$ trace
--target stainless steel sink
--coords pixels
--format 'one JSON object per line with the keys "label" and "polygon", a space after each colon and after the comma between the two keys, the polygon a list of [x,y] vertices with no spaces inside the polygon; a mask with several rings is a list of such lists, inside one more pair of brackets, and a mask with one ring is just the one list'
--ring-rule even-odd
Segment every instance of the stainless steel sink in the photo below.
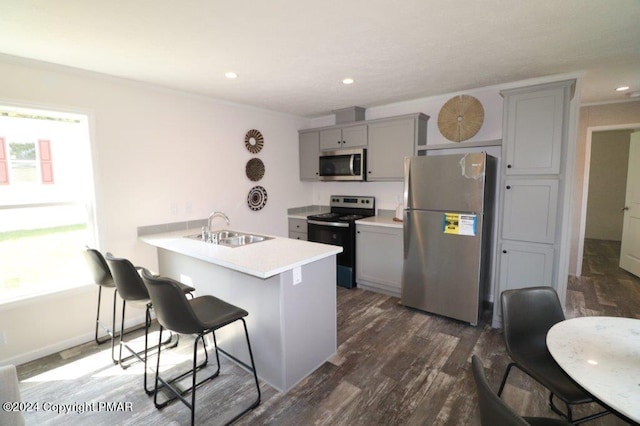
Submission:
{"label": "stainless steel sink", "polygon": [[[223,230],[214,233],[217,238],[217,244],[232,247],[238,247],[271,239],[273,238],[260,235],[243,233],[234,231]],[[204,241],[201,233],[185,236],[185,238],[196,239],[194,240]]]}

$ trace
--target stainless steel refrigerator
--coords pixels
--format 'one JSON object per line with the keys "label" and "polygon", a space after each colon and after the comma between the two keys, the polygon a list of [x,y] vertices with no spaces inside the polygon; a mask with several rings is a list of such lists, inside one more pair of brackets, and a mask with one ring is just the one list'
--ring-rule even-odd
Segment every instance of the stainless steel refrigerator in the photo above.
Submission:
{"label": "stainless steel refrigerator", "polygon": [[410,157],[405,159],[404,200],[404,259],[402,280],[401,303],[406,306],[464,321],[474,325],[478,323],[484,295],[489,284],[491,260],[491,247],[496,165],[496,159],[484,153],[469,153],[469,154]]}

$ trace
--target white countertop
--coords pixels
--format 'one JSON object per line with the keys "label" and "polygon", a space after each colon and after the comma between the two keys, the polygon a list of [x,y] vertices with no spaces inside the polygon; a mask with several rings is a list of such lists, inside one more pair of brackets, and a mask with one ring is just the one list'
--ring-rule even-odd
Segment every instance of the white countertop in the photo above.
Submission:
{"label": "white countertop", "polygon": [[356,221],[356,225],[357,224],[388,227],[397,228],[403,228],[403,222],[394,221],[392,217],[382,216],[373,216],[362,219]]}
{"label": "white countertop", "polygon": [[[199,233],[200,229],[192,229],[149,235],[139,236],[140,240],[150,245],[178,253],[264,279],[292,269],[342,252],[342,247],[281,237],[273,237],[269,240],[237,247],[230,247],[208,243],[183,237]],[[240,233],[245,231],[233,230]]]}
{"label": "white countertop", "polygon": [[640,423],[640,320],[616,317],[580,317],[556,323],[548,332],[546,341],[550,352],[555,360],[568,375],[595,397],[630,419]]}

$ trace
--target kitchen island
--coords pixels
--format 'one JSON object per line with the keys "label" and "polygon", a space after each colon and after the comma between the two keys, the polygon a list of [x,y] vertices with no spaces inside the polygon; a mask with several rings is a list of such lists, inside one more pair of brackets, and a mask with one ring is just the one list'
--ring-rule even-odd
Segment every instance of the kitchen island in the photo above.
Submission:
{"label": "kitchen island", "polygon": [[[259,378],[281,392],[286,392],[335,354],[337,348],[336,255],[342,251],[341,247],[277,237],[238,247],[230,247],[208,243],[184,237],[198,232],[197,230],[181,231],[141,236],[140,240],[157,248],[159,274],[193,285],[196,289],[195,295],[213,295],[248,311],[246,319]],[[217,331],[216,336],[220,347],[245,363],[250,361],[241,325],[234,324]]]}

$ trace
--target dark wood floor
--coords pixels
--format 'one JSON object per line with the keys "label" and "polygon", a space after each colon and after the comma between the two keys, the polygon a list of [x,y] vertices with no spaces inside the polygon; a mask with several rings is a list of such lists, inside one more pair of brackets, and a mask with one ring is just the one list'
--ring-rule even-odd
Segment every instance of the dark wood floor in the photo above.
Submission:
{"label": "dark wood floor", "polygon": [[[334,425],[479,425],[474,383],[470,369],[470,356],[475,353],[483,359],[491,385],[496,389],[508,362],[501,333],[485,322],[475,327],[452,320],[407,309],[398,304],[398,299],[362,290],[349,290],[338,288],[338,354],[284,396],[262,384],[262,405],[238,421],[240,425],[272,424],[277,425],[329,424]],[[125,371],[111,364],[107,347],[89,343],[18,367],[23,401],[40,402],[40,411],[25,413],[26,424],[83,424],[102,425],[125,424],[188,424],[189,414],[182,404],[173,404],[160,411],[154,409],[152,401],[142,390],[141,367],[135,364]],[[640,318],[640,280],[617,267],[618,243],[606,241],[586,241],[583,277],[570,279],[567,300],[567,317],[605,315]],[[204,385],[198,392],[196,420],[198,424],[222,424],[253,397],[249,375],[224,359],[222,377]],[[548,392],[517,370],[511,374],[503,395],[505,400],[522,415],[556,417],[546,404]],[[76,405],[70,415],[43,411],[43,403],[64,404],[81,404],[90,401],[113,402],[131,402],[132,411],[77,413],[83,407]],[[183,337],[179,349],[170,351],[171,356],[163,359],[177,364],[190,357],[189,340]],[[621,425],[626,424],[611,415],[588,424],[593,425]],[[582,407],[575,410],[578,416],[597,407]]]}

